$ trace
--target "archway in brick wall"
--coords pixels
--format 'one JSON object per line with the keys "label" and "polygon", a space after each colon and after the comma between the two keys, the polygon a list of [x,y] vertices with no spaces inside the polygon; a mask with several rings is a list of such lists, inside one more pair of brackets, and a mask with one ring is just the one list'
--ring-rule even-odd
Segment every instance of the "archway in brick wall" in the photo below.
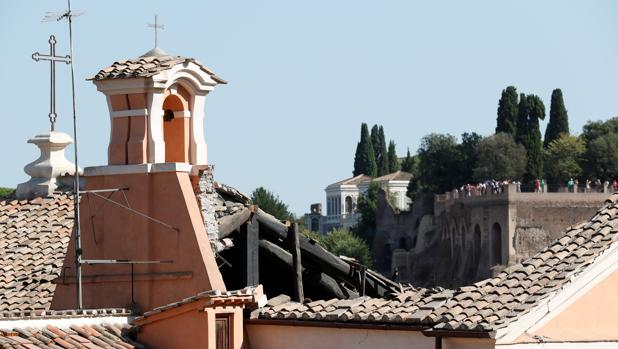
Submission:
{"label": "archway in brick wall", "polygon": [[497,265],[499,264],[503,264],[502,257],[502,230],[499,224],[497,222],[492,225],[490,241],[491,241],[491,266]]}
{"label": "archway in brick wall", "polygon": [[481,253],[482,233],[479,225],[477,223],[474,228],[473,237],[473,248],[472,252],[474,257],[473,260],[474,267],[477,268],[480,260]]}

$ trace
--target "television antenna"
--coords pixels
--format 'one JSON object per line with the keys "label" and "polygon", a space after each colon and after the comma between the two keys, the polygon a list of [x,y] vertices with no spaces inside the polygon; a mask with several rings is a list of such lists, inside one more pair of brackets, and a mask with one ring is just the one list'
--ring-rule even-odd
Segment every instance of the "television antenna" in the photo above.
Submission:
{"label": "television antenna", "polygon": [[42,22],[47,22],[60,21],[66,19],[70,17],[75,17],[83,15],[86,11],[72,11],[68,10],[70,11],[58,12],[47,12],[41,21]]}
{"label": "television antenna", "polygon": [[81,260],[82,256],[81,239],[80,216],[79,202],[80,194],[79,181],[78,148],[77,128],[76,107],[75,79],[74,66],[73,40],[72,31],[72,18],[83,14],[83,12],[72,13],[71,8],[71,0],[67,0],[67,10],[63,12],[47,12],[41,22],[61,21],[66,19],[69,29],[69,42],[71,79],[72,97],[73,130],[74,148],[74,186],[73,190],[74,200],[74,216],[75,238],[75,260],[77,283],[77,309],[83,309],[82,288]]}

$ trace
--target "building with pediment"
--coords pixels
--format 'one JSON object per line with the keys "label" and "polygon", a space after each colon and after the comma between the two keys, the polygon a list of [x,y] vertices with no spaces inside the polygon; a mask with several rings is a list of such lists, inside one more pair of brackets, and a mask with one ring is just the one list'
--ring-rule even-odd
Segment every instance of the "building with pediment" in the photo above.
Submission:
{"label": "building with pediment", "polygon": [[325,188],[326,198],[326,212],[325,216],[322,211],[321,204],[313,204],[309,213],[304,216],[306,226],[315,231],[324,234],[331,230],[339,228],[345,228],[350,229],[357,225],[360,218],[357,208],[359,198],[367,193],[370,183],[377,183],[387,194],[394,209],[400,211],[404,211],[408,209],[411,201],[406,194],[408,185],[412,178],[412,174],[402,171],[397,171],[380,177],[374,178],[363,174],[342,180],[329,185]]}

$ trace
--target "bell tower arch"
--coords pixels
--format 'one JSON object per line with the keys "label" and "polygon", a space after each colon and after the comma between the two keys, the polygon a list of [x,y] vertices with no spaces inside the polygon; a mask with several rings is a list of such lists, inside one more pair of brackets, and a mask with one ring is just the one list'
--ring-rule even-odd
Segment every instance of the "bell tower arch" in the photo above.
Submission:
{"label": "bell tower arch", "polygon": [[203,135],[205,98],[217,84],[227,83],[194,59],[168,55],[157,48],[134,60],[120,61],[102,70],[92,78],[98,90],[106,94],[110,114],[111,132],[108,150],[108,165],[158,164],[163,163],[183,163],[193,165],[208,165],[207,146]]}

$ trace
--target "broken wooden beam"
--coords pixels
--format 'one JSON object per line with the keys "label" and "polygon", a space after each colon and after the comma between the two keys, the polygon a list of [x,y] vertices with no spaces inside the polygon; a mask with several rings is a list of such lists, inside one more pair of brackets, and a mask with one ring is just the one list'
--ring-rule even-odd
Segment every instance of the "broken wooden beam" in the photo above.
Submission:
{"label": "broken wooden beam", "polygon": [[[350,265],[339,258],[316,243],[311,241],[306,236],[299,236],[299,240],[302,256],[306,258],[330,274],[331,272],[344,279],[348,279],[352,276]],[[258,208],[256,214],[258,221],[266,227],[262,234],[271,234],[281,241],[287,241],[287,235],[288,227],[272,216]]]}
{"label": "broken wooden beam", "polygon": [[242,210],[231,215],[225,216],[219,219],[218,231],[218,235],[219,239],[225,238],[240,227],[249,220],[251,211],[247,208],[243,208]]}
{"label": "broken wooden beam", "polygon": [[[337,281],[331,277],[319,271],[314,271],[303,268],[303,276],[316,281],[312,284],[321,291],[326,293],[333,297],[342,299],[349,298],[346,293],[352,293],[347,289],[345,294]],[[294,270],[293,269],[292,255],[287,251],[273,243],[266,240],[260,239],[259,244],[260,251],[268,259],[284,265],[290,271]]]}
{"label": "broken wooden beam", "polygon": [[[328,251],[314,241],[313,241],[299,233],[299,239],[301,254],[305,265],[309,264],[316,267],[319,270],[338,280],[343,281],[349,286],[354,288],[359,287],[361,282],[355,272],[361,266],[356,262],[352,263],[341,258]],[[265,212],[258,208],[254,214],[263,228],[261,234],[263,238],[269,238],[270,241],[287,249],[287,238],[288,226],[273,216]],[[365,294],[374,297],[383,297],[390,293],[395,293],[400,291],[399,284],[392,281],[369,269],[368,268],[365,277]]]}
{"label": "broken wooden beam", "polygon": [[302,274],[302,267],[301,252],[299,238],[298,223],[292,223],[288,230],[287,235],[287,240],[292,257],[293,267],[293,287],[295,300],[302,303],[304,300],[304,294]]}
{"label": "broken wooden beam", "polygon": [[253,219],[247,222],[241,226],[240,242],[241,248],[242,272],[242,281],[245,287],[259,285],[259,224],[256,218],[254,216]]}

